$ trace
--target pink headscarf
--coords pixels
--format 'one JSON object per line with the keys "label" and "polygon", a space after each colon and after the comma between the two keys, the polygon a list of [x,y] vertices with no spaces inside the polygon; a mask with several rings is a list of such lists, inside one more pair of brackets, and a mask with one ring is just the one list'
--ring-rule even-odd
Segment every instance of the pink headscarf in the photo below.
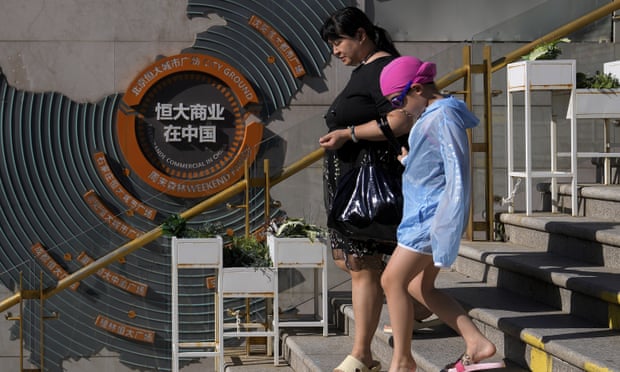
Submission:
{"label": "pink headscarf", "polygon": [[417,58],[412,56],[403,56],[395,59],[383,68],[380,78],[380,85],[382,93],[385,96],[401,91],[410,80],[413,83],[425,84],[432,82],[436,74],[436,64],[429,62],[424,62]]}

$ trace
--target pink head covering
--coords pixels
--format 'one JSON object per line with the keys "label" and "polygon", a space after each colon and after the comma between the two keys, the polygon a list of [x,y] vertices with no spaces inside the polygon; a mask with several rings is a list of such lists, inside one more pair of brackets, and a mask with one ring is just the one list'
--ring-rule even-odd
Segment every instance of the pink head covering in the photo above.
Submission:
{"label": "pink head covering", "polygon": [[382,93],[385,96],[401,91],[410,80],[413,83],[424,84],[432,82],[436,74],[436,64],[429,62],[424,62],[417,58],[412,56],[403,56],[395,59],[383,68],[380,78],[380,85]]}

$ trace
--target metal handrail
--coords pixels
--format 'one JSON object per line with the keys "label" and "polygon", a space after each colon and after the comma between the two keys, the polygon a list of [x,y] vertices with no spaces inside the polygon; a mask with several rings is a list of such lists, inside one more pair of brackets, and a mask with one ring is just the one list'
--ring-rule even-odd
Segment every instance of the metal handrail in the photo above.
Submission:
{"label": "metal handrail", "polygon": [[[83,267],[64,278],[58,281],[56,286],[45,289],[42,293],[43,299],[49,298],[60,292],[75,283],[95,273],[100,269],[105,267],[117,261],[121,258],[131,253],[162,236],[162,227],[161,225],[130,241],[98,259],[87,266]],[[188,209],[180,214],[181,217],[189,220],[208,210],[208,209],[221,203],[244,191],[247,186],[248,180],[243,179],[228,188]],[[316,150],[294,163],[284,168],[281,174],[271,178],[269,182],[273,185],[277,184],[283,181],[309,166],[322,158],[325,150],[321,148]],[[20,302],[22,295],[18,292],[4,299],[0,304],[0,311],[4,311]]]}
{"label": "metal handrail", "polygon": [[[541,44],[551,42],[562,38],[577,30],[586,26],[615,11],[620,10],[620,0],[614,0],[614,1],[599,8],[562,26],[539,38],[515,50],[496,60],[491,63],[491,73],[496,72],[530,52]],[[464,66],[447,74],[436,80],[436,84],[438,88],[442,89],[459,80],[465,77],[468,69]]]}
{"label": "metal handrail", "polygon": [[[42,291],[42,299],[50,298],[73,284],[93,274],[112,263],[162,236],[162,227],[161,225],[130,241],[75,272],[60,280],[55,287],[48,288]],[[524,55],[528,53],[541,43],[553,41],[563,37],[615,11],[620,9],[620,0],[614,1],[591,12],[510,53],[492,63],[492,72],[495,72]],[[190,219],[214,206],[223,202],[242,192],[247,186],[247,180],[242,180],[219,193],[199,203],[195,206],[181,213],[180,216],[186,219]],[[276,184],[283,181],[321,159],[324,154],[324,148],[319,148],[291,165],[284,168],[281,174],[270,179],[270,184]],[[451,72],[436,80],[437,87],[441,89],[466,76],[470,71],[466,65]],[[19,292],[4,299],[0,304],[0,311],[4,311],[20,302],[23,295]]]}
{"label": "metal handrail", "polygon": [[499,70],[508,64],[515,61],[524,55],[530,52],[540,44],[555,41],[564,37],[575,31],[584,27],[617,10],[620,10],[620,0],[614,0],[614,1],[595,10],[565,25],[560,27],[540,38],[533,41],[493,62],[491,68],[493,73]]}

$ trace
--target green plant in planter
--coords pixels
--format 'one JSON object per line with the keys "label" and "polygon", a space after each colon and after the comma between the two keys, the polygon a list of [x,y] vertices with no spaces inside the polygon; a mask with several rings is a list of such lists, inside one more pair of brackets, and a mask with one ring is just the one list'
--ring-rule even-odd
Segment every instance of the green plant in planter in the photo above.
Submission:
{"label": "green plant in planter", "polygon": [[212,238],[218,235],[222,236],[225,240],[223,254],[223,267],[268,267],[272,266],[268,248],[264,242],[255,236],[237,236],[232,229],[225,229],[221,223],[214,223],[208,222],[198,227],[193,227],[188,225],[186,220],[177,214],[173,214],[166,219],[162,225],[163,234],[170,237],[175,236],[179,238]]}
{"label": "green plant in planter", "polygon": [[269,250],[264,241],[252,235],[248,236],[242,235],[235,235],[231,237],[230,244],[224,248],[223,263],[224,267],[272,267],[272,262],[269,254]]}
{"label": "green plant in planter", "polygon": [[224,234],[225,230],[221,223],[205,223],[197,228],[190,228],[186,230],[185,237],[190,238],[212,238],[218,235]]}
{"label": "green plant in planter", "polygon": [[570,39],[566,38],[562,38],[554,41],[540,44],[534,48],[531,52],[521,58],[524,60],[553,60],[557,58],[562,52],[559,46],[560,42],[569,43]]}
{"label": "green plant in planter", "polygon": [[597,71],[593,76],[589,76],[584,73],[578,72],[576,76],[576,84],[577,88],[607,89],[611,89],[620,88],[620,82],[613,74],[609,73],[604,73]]}
{"label": "green plant in planter", "polygon": [[211,238],[224,233],[224,229],[222,223],[212,223],[208,222],[198,227],[192,227],[188,225],[186,220],[177,214],[172,214],[162,224],[162,234],[169,237],[175,236],[179,238]]}
{"label": "green plant in planter", "polygon": [[185,232],[187,228],[186,220],[177,214],[173,214],[168,217],[162,224],[162,232],[164,236],[173,237],[171,236],[182,237]]}
{"label": "green plant in planter", "polygon": [[269,231],[277,237],[306,238],[313,242],[316,238],[324,238],[327,234],[327,229],[307,222],[301,218],[289,218],[285,217],[272,220],[269,229]]}

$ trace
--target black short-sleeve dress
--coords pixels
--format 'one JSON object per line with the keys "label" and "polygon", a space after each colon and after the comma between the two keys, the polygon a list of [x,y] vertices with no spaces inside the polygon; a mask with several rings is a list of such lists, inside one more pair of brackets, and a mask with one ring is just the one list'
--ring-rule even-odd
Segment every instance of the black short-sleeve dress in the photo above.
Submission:
{"label": "black short-sleeve dress", "polygon": [[[386,56],[377,59],[369,63],[359,65],[353,70],[349,81],[346,86],[333,102],[325,116],[326,124],[329,131],[345,128],[366,123],[377,119],[391,110],[391,105],[383,96],[380,89],[379,78],[381,71],[394,57]],[[323,177],[325,206],[329,213],[340,176],[359,163],[364,152],[371,151],[376,153],[375,159],[385,162],[385,167],[394,173],[394,177],[401,177],[403,168],[397,158],[397,154],[391,149],[386,141],[367,141],[361,140],[357,143],[348,140],[340,149],[333,151],[327,149],[324,159]],[[360,265],[351,261],[373,254],[391,254],[396,246],[391,243],[379,243],[372,241],[360,241],[346,238],[334,230],[330,230],[330,238],[334,259],[344,259],[350,270]],[[406,136],[401,136],[400,142],[406,145]]]}

